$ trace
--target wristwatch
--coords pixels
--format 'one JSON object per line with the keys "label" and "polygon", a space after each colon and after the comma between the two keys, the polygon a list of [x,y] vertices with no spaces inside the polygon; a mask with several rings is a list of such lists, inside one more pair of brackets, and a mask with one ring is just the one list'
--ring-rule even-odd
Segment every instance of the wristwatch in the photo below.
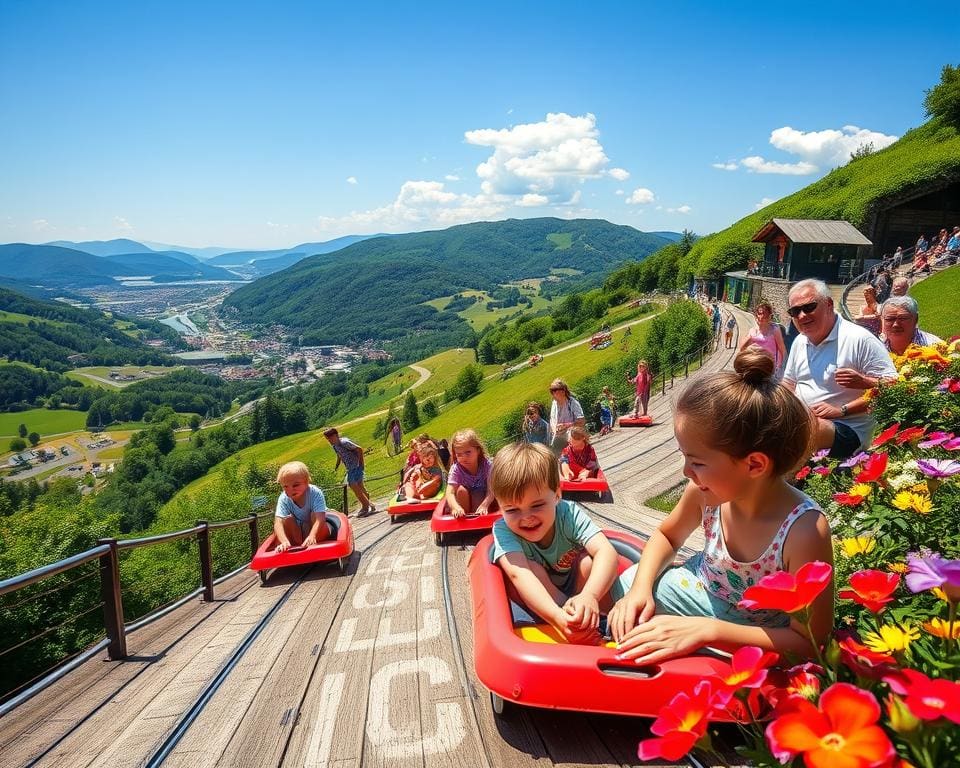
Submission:
{"label": "wristwatch", "polygon": [[844,404],[840,406],[840,413],[841,417],[846,417],[848,413],[848,404]]}

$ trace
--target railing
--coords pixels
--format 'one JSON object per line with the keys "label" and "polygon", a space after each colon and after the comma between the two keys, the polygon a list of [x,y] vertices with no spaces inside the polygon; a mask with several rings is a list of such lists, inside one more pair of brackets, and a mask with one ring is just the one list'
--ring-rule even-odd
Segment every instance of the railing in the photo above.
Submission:
{"label": "railing", "polygon": [[[26,597],[12,605],[3,607],[8,611],[27,605],[77,584],[99,576],[99,601],[53,626],[47,627],[0,650],[0,665],[12,653],[73,623],[102,608],[104,637],[78,653],[59,659],[55,666],[6,693],[0,705],[0,718],[92,657],[105,650],[110,661],[127,658],[127,635],[153,622],[197,597],[208,603],[214,601],[216,586],[247,568],[250,561],[214,579],[211,533],[242,526],[248,526],[250,557],[255,554],[261,539],[260,522],[274,516],[272,511],[257,513],[256,508],[266,507],[266,497],[255,497],[254,510],[245,518],[214,522],[199,520],[194,527],[172,532],[130,539],[101,538],[95,547],[46,566],[0,581],[0,596],[11,594],[96,561],[97,568],[59,585]],[[196,540],[198,549],[199,587],[129,623],[124,616],[121,578],[121,553],[180,540]],[[339,491],[340,509],[346,514],[348,507],[347,484],[325,489],[331,497]],[[367,481],[370,491],[384,481],[390,489],[396,488],[396,473],[371,478]]]}
{"label": "railing", "polygon": [[779,279],[789,279],[789,263],[785,262],[773,263],[774,262],[761,261],[754,265],[752,269],[748,267],[747,274],[751,276],[769,277]]}
{"label": "railing", "polygon": [[854,288],[867,282],[870,273],[878,266],[896,270],[906,262],[911,262],[913,259],[915,247],[912,247],[906,250],[901,251],[899,255],[880,262],[864,272],[852,278],[845,286],[841,295],[840,310],[843,317],[849,320],[852,319],[848,304],[848,299],[850,294]]}

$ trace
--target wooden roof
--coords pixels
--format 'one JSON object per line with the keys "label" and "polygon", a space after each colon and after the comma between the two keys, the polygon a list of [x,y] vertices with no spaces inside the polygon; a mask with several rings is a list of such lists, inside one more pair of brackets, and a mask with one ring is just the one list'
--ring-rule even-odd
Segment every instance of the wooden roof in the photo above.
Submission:
{"label": "wooden roof", "polygon": [[844,220],[820,220],[775,218],[762,227],[760,231],[751,239],[755,242],[766,242],[773,238],[778,232],[782,232],[788,239],[795,243],[835,244],[852,245],[872,245],[872,242],[851,224]]}

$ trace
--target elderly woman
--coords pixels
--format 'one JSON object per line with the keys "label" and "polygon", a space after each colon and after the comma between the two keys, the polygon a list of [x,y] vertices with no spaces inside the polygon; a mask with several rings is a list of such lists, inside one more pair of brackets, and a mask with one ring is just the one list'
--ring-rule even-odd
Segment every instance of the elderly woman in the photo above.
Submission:
{"label": "elderly woman", "polygon": [[551,447],[555,455],[559,456],[567,444],[567,432],[571,427],[576,426],[584,427],[586,423],[584,412],[580,403],[571,393],[567,384],[561,379],[555,379],[550,386],[550,390],[553,400],[551,407],[549,423],[550,427]]}
{"label": "elderly woman", "polygon": [[909,296],[893,296],[884,303],[881,310],[881,316],[882,340],[890,352],[897,355],[903,355],[911,344],[927,346],[943,341],[939,337],[923,331],[918,328],[919,309],[916,300]]}

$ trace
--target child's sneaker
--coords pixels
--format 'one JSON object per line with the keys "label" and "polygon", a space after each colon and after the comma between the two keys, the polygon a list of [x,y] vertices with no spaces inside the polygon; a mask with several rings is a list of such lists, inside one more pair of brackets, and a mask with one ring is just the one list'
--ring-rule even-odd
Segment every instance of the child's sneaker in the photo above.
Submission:
{"label": "child's sneaker", "polygon": [[371,503],[367,510],[367,514],[371,514],[377,511],[375,504]]}

